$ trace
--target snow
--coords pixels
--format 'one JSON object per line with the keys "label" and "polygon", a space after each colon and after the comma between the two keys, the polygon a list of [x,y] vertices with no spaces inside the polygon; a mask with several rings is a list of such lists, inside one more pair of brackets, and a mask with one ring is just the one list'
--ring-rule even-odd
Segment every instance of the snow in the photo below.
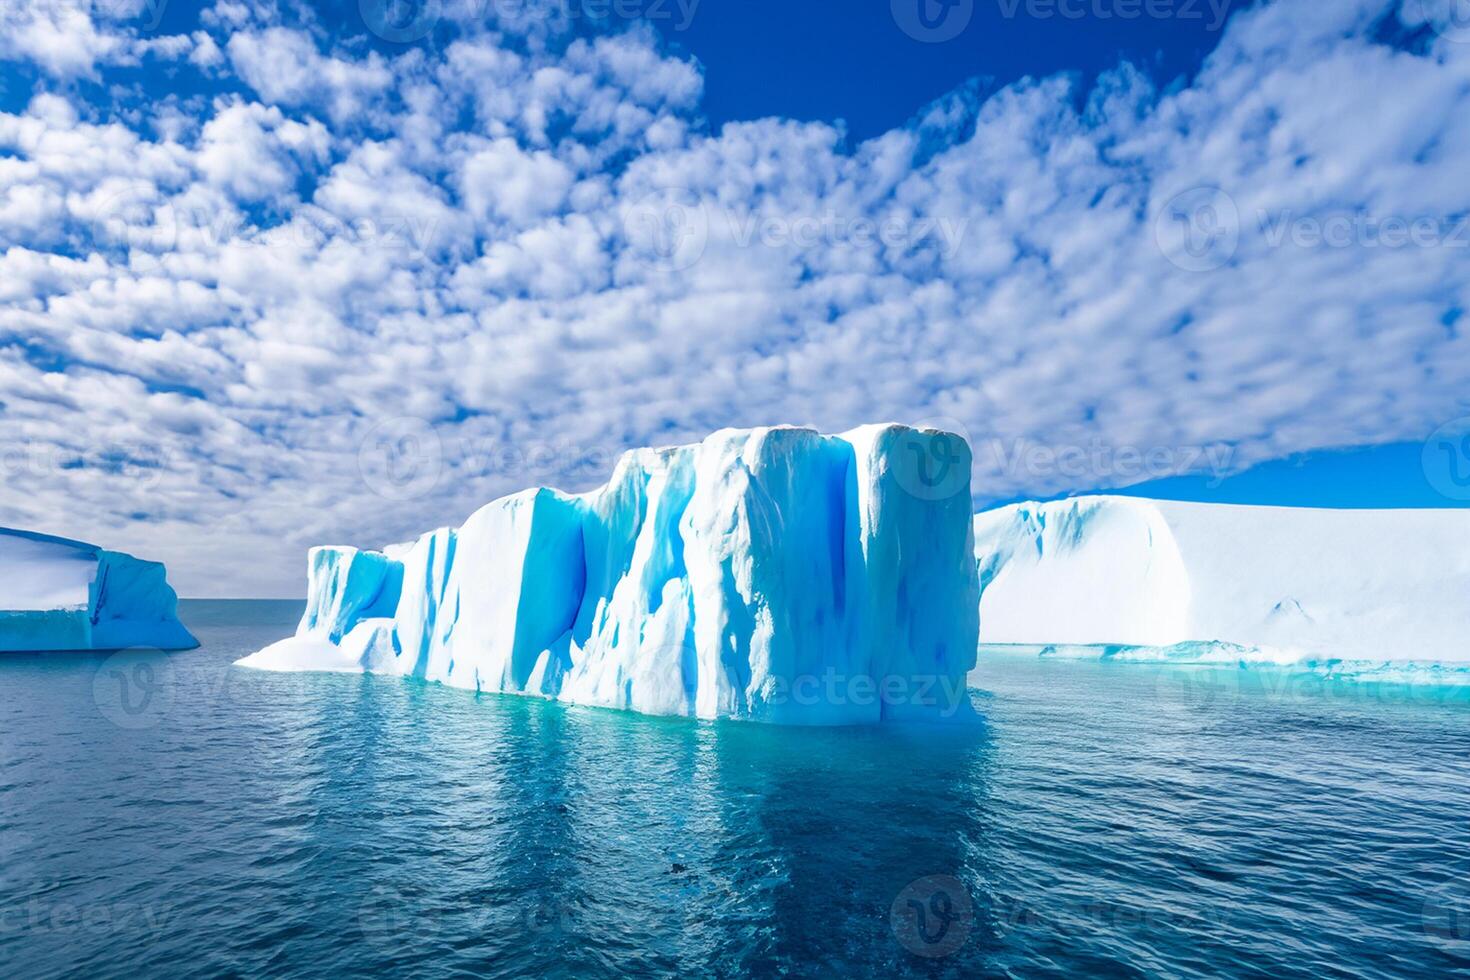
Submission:
{"label": "snow", "polygon": [[177,596],[167,583],[165,566],[82,542],[20,530],[0,528],[0,651],[44,651],[154,647],[166,649],[191,649],[198,644],[176,618]]}
{"label": "snow", "polygon": [[1208,504],[1099,496],[1003,507],[974,517],[981,594],[981,643],[1108,645],[1124,648],[1115,659],[1235,660],[1283,663],[1315,658],[1381,661],[1468,662],[1470,652],[1470,510],[1336,510]]}
{"label": "snow", "polygon": [[458,528],[443,528],[380,552],[341,547],[312,549],[309,560],[309,606],[296,635],[240,662],[265,669],[356,670],[403,675],[479,691],[508,692],[657,714],[804,724],[849,724],[966,714],[963,677],[975,663],[978,599],[971,533],[968,446],[951,434],[883,424],[832,437],[792,426],[720,431],[696,445],[628,452],[603,488],[578,496],[540,488],[492,501]]}

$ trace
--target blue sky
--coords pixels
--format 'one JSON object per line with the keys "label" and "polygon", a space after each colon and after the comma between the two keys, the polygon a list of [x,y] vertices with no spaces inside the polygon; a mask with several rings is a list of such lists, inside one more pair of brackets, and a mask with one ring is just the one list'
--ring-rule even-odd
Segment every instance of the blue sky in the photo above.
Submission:
{"label": "blue sky", "polygon": [[1246,6],[1229,0],[1178,0],[1179,16],[1151,17],[1125,16],[1105,16],[1116,11],[1077,0],[1070,6],[993,0],[945,7],[932,0],[936,24],[965,22],[963,29],[947,40],[921,43],[902,30],[888,0],[855,3],[838,0],[697,0],[690,16],[669,0],[669,16],[652,20],[671,44],[697,57],[706,70],[704,111],[713,124],[772,115],[807,121],[843,121],[852,140],[865,140],[907,123],[924,106],[959,87],[974,83],[990,91],[1028,76],[1074,73],[1086,84],[1125,60],[1143,67],[1156,79],[1168,81],[1191,76],[1214,46],[1232,10]]}
{"label": "blue sky", "polygon": [[324,542],[377,545],[462,519],[484,500],[531,484],[590,489],[628,447],[695,440],[719,427],[792,422],[832,431],[887,419],[959,429],[976,447],[975,504],[1105,489],[1245,502],[1343,506],[1461,506],[1470,495],[1470,347],[1462,317],[1470,297],[1470,33],[1451,0],[1287,0],[1249,5],[1190,0],[911,0],[866,4],[650,0],[433,0],[412,4],[44,0],[0,11],[0,523],[93,540],[169,561],[186,594],[289,595],[299,591],[305,547]]}

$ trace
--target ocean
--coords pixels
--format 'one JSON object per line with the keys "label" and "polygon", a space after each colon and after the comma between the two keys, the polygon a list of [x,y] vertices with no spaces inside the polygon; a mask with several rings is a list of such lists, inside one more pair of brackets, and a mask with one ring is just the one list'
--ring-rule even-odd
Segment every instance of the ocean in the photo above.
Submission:
{"label": "ocean", "polygon": [[0,976],[475,976],[843,975],[1438,976],[1470,968],[1470,703],[1410,686],[1314,683],[1229,667],[1089,662],[986,649],[970,682],[981,724],[809,730],[656,718],[358,675],[273,674],[232,668],[233,661],[292,631],[301,603],[190,600],[180,612],[203,646],[186,653],[0,655]]}

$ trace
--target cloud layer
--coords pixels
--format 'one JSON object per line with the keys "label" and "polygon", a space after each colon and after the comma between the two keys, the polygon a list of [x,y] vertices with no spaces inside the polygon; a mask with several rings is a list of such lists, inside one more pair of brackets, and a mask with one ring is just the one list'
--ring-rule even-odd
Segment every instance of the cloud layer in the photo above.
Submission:
{"label": "cloud layer", "polygon": [[854,147],[837,127],[769,118],[710,130],[700,117],[701,71],[635,23],[591,35],[527,4],[444,3],[430,33],[401,44],[375,19],[326,26],[298,7],[216,3],[187,34],[160,35],[143,0],[59,1],[1,14],[0,57],[31,91],[26,109],[0,119],[0,522],[84,537],[170,561],[186,595],[294,594],[309,543],[379,544],[461,519],[481,501],[535,483],[581,490],[603,481],[621,449],[697,439],[715,428],[795,421],[833,431],[872,420],[935,421],[963,429],[975,444],[977,500],[1114,486],[1176,471],[1232,468],[1302,450],[1420,438],[1470,408],[1470,352],[1462,315],[1470,300],[1470,49],[1436,3],[1280,2],[1237,13],[1197,78],[1167,89],[1125,64],[1084,92],[1068,77],[1027,80],[992,93],[969,87],[920,110],[911,125]]}

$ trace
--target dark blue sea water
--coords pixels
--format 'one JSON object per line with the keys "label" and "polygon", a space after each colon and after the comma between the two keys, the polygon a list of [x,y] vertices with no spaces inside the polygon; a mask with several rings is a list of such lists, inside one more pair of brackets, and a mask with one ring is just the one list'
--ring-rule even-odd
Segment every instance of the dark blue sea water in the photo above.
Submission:
{"label": "dark blue sea water", "polygon": [[1470,707],[1388,690],[1239,684],[1220,672],[990,655],[974,680],[984,727],[807,730],[666,720],[418,685],[391,678],[267,674],[231,669],[230,662],[291,630],[298,605],[189,602],[183,615],[204,646],[185,654],[25,655],[0,657],[0,977],[415,974],[424,976],[855,975],[1441,976],[1470,968]]}

